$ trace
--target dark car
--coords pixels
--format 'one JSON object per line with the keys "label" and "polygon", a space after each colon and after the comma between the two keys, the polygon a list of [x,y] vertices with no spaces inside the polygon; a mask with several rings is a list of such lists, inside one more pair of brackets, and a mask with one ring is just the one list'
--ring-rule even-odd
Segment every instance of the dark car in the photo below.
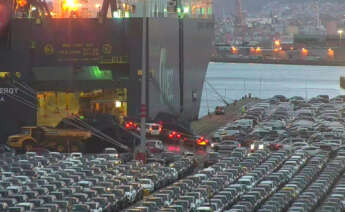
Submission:
{"label": "dark car", "polygon": [[215,110],[215,114],[218,115],[224,115],[225,113],[225,107],[223,106],[216,106]]}
{"label": "dark car", "polygon": [[225,152],[230,151],[230,152],[235,149],[242,146],[241,145],[239,142],[231,140],[227,140],[225,141],[224,141],[220,143],[212,144],[211,147],[215,150],[213,151],[221,152]]}

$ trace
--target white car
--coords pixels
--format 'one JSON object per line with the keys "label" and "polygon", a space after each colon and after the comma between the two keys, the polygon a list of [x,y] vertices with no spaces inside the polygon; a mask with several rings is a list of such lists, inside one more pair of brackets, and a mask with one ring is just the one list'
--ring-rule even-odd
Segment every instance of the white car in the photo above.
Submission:
{"label": "white car", "polygon": [[164,146],[162,141],[158,140],[147,140],[146,143],[147,148],[152,152],[162,152],[164,150]]}
{"label": "white car", "polygon": [[119,154],[117,150],[114,148],[105,148],[104,151],[104,153],[108,155],[110,157],[115,158],[119,158]]}
{"label": "white car", "polygon": [[27,176],[15,176],[16,179],[20,180],[19,183],[22,184],[26,184],[31,182],[31,179]]}
{"label": "white car", "polygon": [[[146,134],[150,136],[159,136],[161,134],[162,130],[162,126],[160,124],[156,123],[146,123]],[[140,127],[139,127],[137,129],[140,133]]]}
{"label": "white car", "polygon": [[296,150],[299,151],[307,152],[309,155],[314,156],[318,155],[322,150],[318,147],[312,146],[308,146],[304,147],[301,147],[303,148]]}
{"label": "white car", "polygon": [[20,202],[22,203],[18,203],[16,206],[24,207],[25,209],[25,211],[32,211],[34,207],[34,204],[32,203],[24,202]]}
{"label": "white car", "polygon": [[74,159],[79,159],[83,157],[83,154],[80,152],[73,152],[75,153],[71,153],[71,157]]}
{"label": "white car", "polygon": [[139,179],[139,183],[141,184],[142,188],[149,191],[149,192],[153,192],[154,190],[154,184],[152,180],[151,179],[147,179],[145,178],[143,179]]}
{"label": "white car", "polygon": [[133,203],[135,201],[137,193],[133,186],[129,185],[126,185],[118,187],[121,189],[124,189],[126,198],[130,201],[129,202]]}

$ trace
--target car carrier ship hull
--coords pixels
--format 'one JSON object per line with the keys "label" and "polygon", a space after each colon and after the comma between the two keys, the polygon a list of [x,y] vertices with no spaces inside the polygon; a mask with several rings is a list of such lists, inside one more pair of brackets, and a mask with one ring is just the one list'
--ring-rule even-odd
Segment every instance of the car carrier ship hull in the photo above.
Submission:
{"label": "car carrier ship hull", "polygon": [[[6,30],[1,36],[0,58],[1,88],[17,88],[16,93],[0,92],[0,141],[5,141],[9,135],[16,133],[21,126],[34,125],[57,125],[60,120],[69,115],[78,115],[86,113],[111,113],[119,116],[138,117],[140,113],[140,108],[142,49],[143,18],[131,18],[127,19],[106,19],[102,21],[98,19],[49,19],[38,21],[34,19],[13,19]],[[198,118],[204,80],[211,55],[213,35],[213,19],[205,19],[147,18],[147,41],[148,45],[147,56],[147,96],[148,118],[154,120],[158,114],[165,113],[178,117],[181,122],[188,123]],[[51,117],[55,117],[53,121],[48,121]]]}

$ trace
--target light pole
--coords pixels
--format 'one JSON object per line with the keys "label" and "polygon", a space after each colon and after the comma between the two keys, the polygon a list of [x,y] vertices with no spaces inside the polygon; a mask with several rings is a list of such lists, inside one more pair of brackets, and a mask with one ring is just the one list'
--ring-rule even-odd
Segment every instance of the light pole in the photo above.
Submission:
{"label": "light pole", "polygon": [[146,101],[146,71],[147,73],[146,66],[146,60],[147,54],[146,56],[147,48],[147,27],[146,0],[143,0],[143,21],[142,48],[142,61],[141,92],[141,106],[140,113],[141,117],[140,138],[140,151],[138,154],[138,159],[145,161],[146,159],[146,115],[147,110]]}
{"label": "light pole", "polygon": [[343,32],[344,31],[340,29],[336,32],[339,34],[339,47],[341,44],[342,36]]}

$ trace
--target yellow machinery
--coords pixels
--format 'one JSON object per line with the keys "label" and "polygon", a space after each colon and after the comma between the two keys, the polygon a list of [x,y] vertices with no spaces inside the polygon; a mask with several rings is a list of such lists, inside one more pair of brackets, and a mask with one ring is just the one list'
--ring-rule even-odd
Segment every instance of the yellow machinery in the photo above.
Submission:
{"label": "yellow machinery", "polygon": [[26,127],[22,127],[20,133],[15,135],[9,136],[7,142],[8,146],[20,151],[29,151],[36,147],[41,147],[46,148],[50,150],[61,152],[77,152],[82,151],[84,147],[84,143],[87,139],[91,137],[91,132],[84,130],[64,129],[60,129],[45,127],[31,126]]}

